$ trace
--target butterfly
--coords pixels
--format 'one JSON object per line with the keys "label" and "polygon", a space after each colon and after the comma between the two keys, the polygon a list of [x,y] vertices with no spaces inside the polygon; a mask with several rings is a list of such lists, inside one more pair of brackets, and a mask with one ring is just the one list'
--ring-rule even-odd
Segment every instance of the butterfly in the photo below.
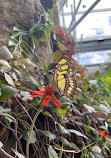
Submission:
{"label": "butterfly", "polygon": [[73,97],[75,95],[77,86],[76,79],[74,78],[75,70],[74,72],[74,67],[72,65],[72,58],[70,54],[66,53],[65,54],[64,53],[58,62],[56,66],[56,68],[54,72],[53,79],[54,86],[55,86],[57,91],[60,95],[64,95],[68,97]]}

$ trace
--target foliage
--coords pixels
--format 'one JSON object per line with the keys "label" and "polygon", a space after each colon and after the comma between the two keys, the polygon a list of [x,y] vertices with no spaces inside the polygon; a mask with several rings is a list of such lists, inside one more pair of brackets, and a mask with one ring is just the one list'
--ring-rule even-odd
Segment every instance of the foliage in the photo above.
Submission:
{"label": "foliage", "polygon": [[97,72],[96,71],[95,76],[97,80],[97,82],[99,86],[102,90],[102,95],[106,96],[110,103],[111,101],[111,60],[110,62],[111,56],[110,58],[111,55],[109,54],[109,59],[101,68],[101,72]]}
{"label": "foliage", "polygon": [[[29,149],[29,157],[35,158],[47,157],[54,158],[56,157],[63,158],[75,156],[76,157],[96,157],[96,152],[92,150],[92,146],[97,143],[101,150],[101,154],[106,157],[110,154],[111,142],[106,139],[99,134],[98,129],[106,130],[105,122],[110,123],[111,121],[111,107],[110,100],[107,95],[103,95],[104,90],[102,86],[95,85],[90,83],[85,74],[81,73],[81,68],[79,64],[74,60],[73,65],[75,69],[75,76],[78,86],[76,94],[73,98],[68,98],[65,96],[60,96],[59,93],[55,92],[55,97],[57,97],[63,106],[57,108],[51,100],[46,107],[42,108],[41,109],[41,105],[44,99],[39,96],[32,99],[29,95],[29,90],[34,91],[34,89],[37,91],[42,91],[48,85],[53,84],[53,73],[55,66],[61,55],[65,52],[65,53],[70,52],[71,55],[75,54],[73,42],[71,40],[69,35],[64,33],[59,29],[60,33],[56,32],[56,44],[57,48],[56,52],[58,55],[51,54],[52,59],[52,63],[47,63],[41,64],[41,67],[32,63],[29,59],[21,57],[22,53],[26,52],[25,55],[30,56],[27,52],[34,51],[34,44],[31,46],[27,45],[25,39],[23,39],[23,36],[29,36],[33,39],[34,43],[42,40],[35,38],[33,33],[37,30],[41,31],[45,30],[45,39],[49,39],[50,35],[47,25],[50,26],[49,19],[43,24],[39,23],[38,27],[35,25],[27,32],[23,32],[14,26],[14,31],[13,38],[16,42],[13,53],[13,59],[10,60],[6,66],[4,62],[4,64],[0,65],[0,82],[1,94],[0,92],[1,110],[0,115],[2,116],[0,120],[1,128],[6,127],[8,132],[15,133],[16,141],[11,144],[11,148],[15,147],[14,153],[19,157],[22,155],[23,158],[28,149]],[[101,76],[101,81],[107,82],[107,84],[110,84],[109,79]],[[30,145],[30,148],[25,146],[28,141]],[[6,143],[11,140],[7,136]],[[10,45],[14,45],[14,43],[9,42]],[[3,152],[1,144],[0,151]],[[13,145],[16,143],[18,148]],[[9,154],[12,154],[10,149]],[[18,37],[18,40],[15,38]],[[1,143],[5,143],[4,141]]]}
{"label": "foliage", "polygon": [[[35,24],[30,28],[31,29],[27,31],[23,31],[21,30],[15,26],[13,27],[13,31],[14,31],[11,37],[11,40],[9,42],[9,46],[15,47],[14,48],[13,54],[18,55],[16,56],[21,56],[21,54],[23,54],[27,57],[30,58],[30,52],[33,53],[35,53],[35,50],[38,45],[42,42],[44,43],[44,41],[47,45],[49,44],[50,36],[51,36],[50,32],[53,28],[52,13],[52,11],[45,12],[45,10],[44,9],[44,14],[40,16],[40,18],[37,24]],[[41,37],[37,37],[38,33],[38,29],[39,31],[39,36]],[[30,45],[29,43],[28,41],[30,41]]]}

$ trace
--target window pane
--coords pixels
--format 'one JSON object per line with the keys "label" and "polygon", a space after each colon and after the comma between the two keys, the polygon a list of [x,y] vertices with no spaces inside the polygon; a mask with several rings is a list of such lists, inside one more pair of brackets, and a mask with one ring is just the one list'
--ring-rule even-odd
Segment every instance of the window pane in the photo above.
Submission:
{"label": "window pane", "polygon": [[[80,39],[82,35],[83,38],[98,37],[103,36],[107,36],[111,35],[111,11],[106,11],[108,12],[101,12],[89,13],[77,27],[76,30],[78,40],[79,39]],[[77,15],[77,19],[80,18],[81,15]]]}
{"label": "window pane", "polygon": [[100,64],[106,62],[108,59],[109,58],[107,54],[111,52],[111,51],[107,50],[109,51],[101,51],[86,53],[78,54],[78,58],[77,56],[78,60],[78,62],[83,65],[98,64]]}

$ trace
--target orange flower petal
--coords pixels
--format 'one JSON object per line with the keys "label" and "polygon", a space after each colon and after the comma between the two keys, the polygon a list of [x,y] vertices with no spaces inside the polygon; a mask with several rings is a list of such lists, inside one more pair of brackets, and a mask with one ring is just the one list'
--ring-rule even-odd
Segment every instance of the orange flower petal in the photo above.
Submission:
{"label": "orange flower petal", "polygon": [[37,90],[32,91],[28,90],[33,94],[36,94],[41,95],[45,94],[45,91],[35,91]]}
{"label": "orange flower petal", "polygon": [[29,90],[31,96],[28,97],[37,97],[42,95],[45,94],[45,91],[35,91],[37,90],[31,91]]}
{"label": "orange flower petal", "polygon": [[50,97],[48,94],[42,103],[43,106],[46,106],[48,104]]}
{"label": "orange flower petal", "polygon": [[33,95],[28,97],[38,97],[38,95],[34,95],[30,94]]}
{"label": "orange flower petal", "polygon": [[109,140],[109,135],[104,135],[105,138]]}
{"label": "orange flower petal", "polygon": [[51,96],[51,99],[53,99],[55,105],[59,107],[63,106],[62,105],[60,101],[56,98],[53,96]]}
{"label": "orange flower petal", "polygon": [[104,131],[103,133],[100,129],[99,132],[99,134],[102,136],[104,136]]}
{"label": "orange flower petal", "polygon": [[[107,139],[109,140],[110,136],[107,134],[108,131],[107,130],[103,132],[101,130],[99,130],[99,133],[101,136],[104,136]],[[106,133],[106,134],[105,133]]]}

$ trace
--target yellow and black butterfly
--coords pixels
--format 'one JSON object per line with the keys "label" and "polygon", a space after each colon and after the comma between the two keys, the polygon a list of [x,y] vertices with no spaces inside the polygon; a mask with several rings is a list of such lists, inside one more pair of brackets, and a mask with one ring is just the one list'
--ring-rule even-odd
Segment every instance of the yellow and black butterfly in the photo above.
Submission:
{"label": "yellow and black butterfly", "polygon": [[67,53],[65,53],[65,55],[64,53],[58,62],[56,66],[56,68],[54,72],[53,79],[53,81],[57,91],[60,95],[64,95],[68,97],[73,97],[75,95],[77,86],[76,79],[75,81],[74,74],[75,74],[74,69],[72,65],[72,59],[71,55],[70,55]]}

